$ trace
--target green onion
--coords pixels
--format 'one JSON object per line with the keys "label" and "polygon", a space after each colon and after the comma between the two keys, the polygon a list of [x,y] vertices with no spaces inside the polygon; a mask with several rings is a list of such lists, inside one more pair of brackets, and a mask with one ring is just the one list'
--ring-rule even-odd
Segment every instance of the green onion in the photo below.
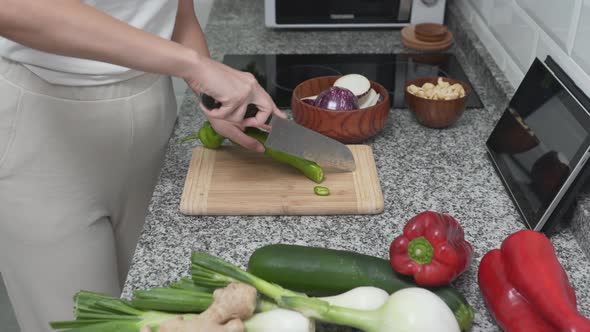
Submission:
{"label": "green onion", "polygon": [[369,332],[408,332],[419,331],[460,332],[459,327],[453,313],[443,301],[433,293],[423,288],[409,288],[393,293],[382,306],[374,310],[363,310],[353,309],[332,305],[327,301],[310,297],[288,290],[257,277],[225,261],[204,252],[194,252],[192,255],[193,273],[197,273],[198,277],[196,283],[208,281],[203,280],[205,275],[210,275],[214,281],[225,278],[232,278],[248,284],[254,287],[262,294],[272,299],[281,307],[299,312],[308,317],[331,323],[353,327]]}
{"label": "green onion", "polygon": [[194,283],[192,279],[193,278],[184,278],[176,282],[171,283],[169,286],[170,288],[177,289],[191,290],[206,293],[212,293],[215,288],[199,286]]}
{"label": "green onion", "polygon": [[[76,320],[70,321],[58,321],[50,323],[52,328],[72,332],[137,332],[145,325],[155,329],[164,322],[179,315],[178,313],[166,313],[153,310],[145,311],[137,310],[149,299],[150,307],[155,309],[168,310],[172,308],[178,308],[180,312],[184,312],[193,307],[203,312],[213,301],[212,294],[202,292],[206,288],[195,285],[190,279],[184,279],[179,282],[171,284],[169,288],[157,288],[146,290],[139,290],[134,292],[135,298],[131,301],[125,301],[107,295],[86,291],[81,291],[75,295],[75,308]],[[279,308],[274,304],[259,298],[256,311],[261,313],[256,314],[244,322],[247,332],[266,332],[270,331],[293,332],[308,332],[314,330],[314,322],[299,313]],[[186,301],[191,298],[196,299],[196,303],[191,304]],[[181,315],[186,318],[196,317],[196,315]]]}
{"label": "green onion", "polygon": [[178,313],[185,312],[200,312],[204,311],[210,306],[213,301],[213,297],[211,293],[205,293],[197,291],[183,289],[165,288],[156,288],[148,290],[140,290],[134,291],[134,297],[130,304],[135,308],[146,310],[155,310],[167,312],[174,312]]}
{"label": "green onion", "polygon": [[[213,302],[213,289],[208,293],[201,292],[204,287],[197,286],[189,279],[184,282],[184,289],[166,288],[156,288],[145,290],[137,290],[133,292],[134,298],[130,301],[130,305],[136,308],[144,310],[152,310],[165,312],[188,313],[196,313],[205,311]],[[258,298],[257,303],[256,312],[263,312],[278,309],[277,305],[262,298]],[[227,286],[230,283],[220,286],[220,288]],[[199,289],[197,290],[191,290],[188,288]]]}
{"label": "green onion", "polygon": [[[74,298],[75,302],[75,316],[76,320],[70,321],[58,321],[49,323],[52,328],[61,330],[66,329],[70,332],[109,332],[113,331],[124,332],[137,332],[142,326],[149,326],[152,328],[156,328],[162,323],[179,315],[154,311],[143,311],[133,307],[131,303],[126,301],[103,294],[86,291],[81,291],[76,294]],[[191,314],[181,315],[186,318],[194,317],[197,315]]]}

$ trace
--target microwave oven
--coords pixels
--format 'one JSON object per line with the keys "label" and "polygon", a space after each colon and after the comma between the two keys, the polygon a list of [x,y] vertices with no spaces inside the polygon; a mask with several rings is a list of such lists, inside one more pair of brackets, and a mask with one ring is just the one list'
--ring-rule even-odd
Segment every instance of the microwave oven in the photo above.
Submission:
{"label": "microwave oven", "polygon": [[411,24],[426,23],[443,23],[444,19],[446,0],[300,0],[296,1],[288,0],[265,0],[265,25],[270,28],[372,28],[403,27]]}

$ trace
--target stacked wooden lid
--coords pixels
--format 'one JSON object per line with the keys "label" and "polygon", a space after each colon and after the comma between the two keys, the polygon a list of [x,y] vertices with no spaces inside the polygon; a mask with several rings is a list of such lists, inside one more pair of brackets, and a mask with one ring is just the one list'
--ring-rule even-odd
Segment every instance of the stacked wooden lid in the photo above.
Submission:
{"label": "stacked wooden lid", "polygon": [[422,23],[420,24],[407,26],[401,30],[402,43],[409,48],[421,51],[437,51],[449,49],[453,42],[453,34],[444,25],[433,23]]}

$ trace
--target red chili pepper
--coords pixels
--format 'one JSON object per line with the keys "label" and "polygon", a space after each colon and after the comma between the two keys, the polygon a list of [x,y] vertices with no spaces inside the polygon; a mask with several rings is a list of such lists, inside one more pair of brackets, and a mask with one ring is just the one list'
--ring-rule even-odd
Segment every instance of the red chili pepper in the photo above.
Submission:
{"label": "red chili pepper", "polygon": [[506,268],[500,249],[495,249],[484,255],[479,266],[478,277],[478,282],[485,301],[493,317],[504,332],[553,332],[557,329],[544,319],[544,318],[510,282],[507,278]]}
{"label": "red chili pepper", "polygon": [[390,247],[390,261],[394,270],[401,274],[413,276],[418,285],[427,286],[438,286],[447,284],[464,272],[472,260],[473,248],[464,238],[463,230],[457,221],[452,217],[448,215],[430,211],[425,211],[410,219],[404,227],[403,234],[394,239]]}
{"label": "red chili pepper", "polygon": [[507,277],[532,306],[536,308],[543,317],[557,327],[557,331],[570,332],[590,332],[590,320],[577,311],[575,295],[564,271],[556,256],[555,251],[549,239],[539,232],[528,230],[522,230],[511,235],[504,240],[501,246],[502,256],[505,262]]}
{"label": "red chili pepper", "polygon": [[478,273],[478,280],[484,298],[494,317],[503,330],[507,332],[541,331],[584,332],[590,331],[590,321],[577,311],[575,293],[562,266],[560,265],[550,241],[540,233],[529,230],[522,230],[511,235],[504,240],[500,249],[493,250],[483,256]]}

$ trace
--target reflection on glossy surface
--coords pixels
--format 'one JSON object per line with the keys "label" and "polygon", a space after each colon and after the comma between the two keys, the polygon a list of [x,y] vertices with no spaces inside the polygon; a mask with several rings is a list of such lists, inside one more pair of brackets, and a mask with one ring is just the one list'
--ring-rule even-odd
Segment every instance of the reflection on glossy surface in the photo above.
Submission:
{"label": "reflection on glossy surface", "polygon": [[495,151],[512,154],[525,152],[532,149],[538,145],[539,141],[530,127],[525,124],[523,119],[515,111],[511,110],[504,113],[498,122],[496,134],[490,139],[489,143]]}
{"label": "reflection on glossy surface", "polygon": [[[341,75],[354,73],[363,75],[372,81],[380,83],[390,94],[394,108],[406,108],[404,97],[404,88],[406,81],[421,77],[433,76],[449,77],[467,83],[472,90],[470,83],[458,60],[453,54],[443,53],[430,53],[426,54],[275,54],[257,55],[229,54],[224,56],[224,63],[234,68],[254,73],[259,82],[266,90],[280,108],[290,108],[292,90],[300,83],[309,79],[322,76]],[[483,104],[475,91],[467,99],[466,108],[482,108]]]}
{"label": "reflection on glossy surface", "polygon": [[531,170],[532,185],[543,201],[550,200],[557,193],[561,186],[566,180],[571,171],[564,157],[555,151],[550,151],[545,154],[535,162]]}
{"label": "reflection on glossy surface", "polygon": [[569,187],[573,180],[568,182],[570,175],[582,161],[590,146],[590,115],[538,59],[534,62],[487,141],[487,147],[505,185],[530,226],[534,228],[540,222],[545,220],[552,214],[558,202]]}

